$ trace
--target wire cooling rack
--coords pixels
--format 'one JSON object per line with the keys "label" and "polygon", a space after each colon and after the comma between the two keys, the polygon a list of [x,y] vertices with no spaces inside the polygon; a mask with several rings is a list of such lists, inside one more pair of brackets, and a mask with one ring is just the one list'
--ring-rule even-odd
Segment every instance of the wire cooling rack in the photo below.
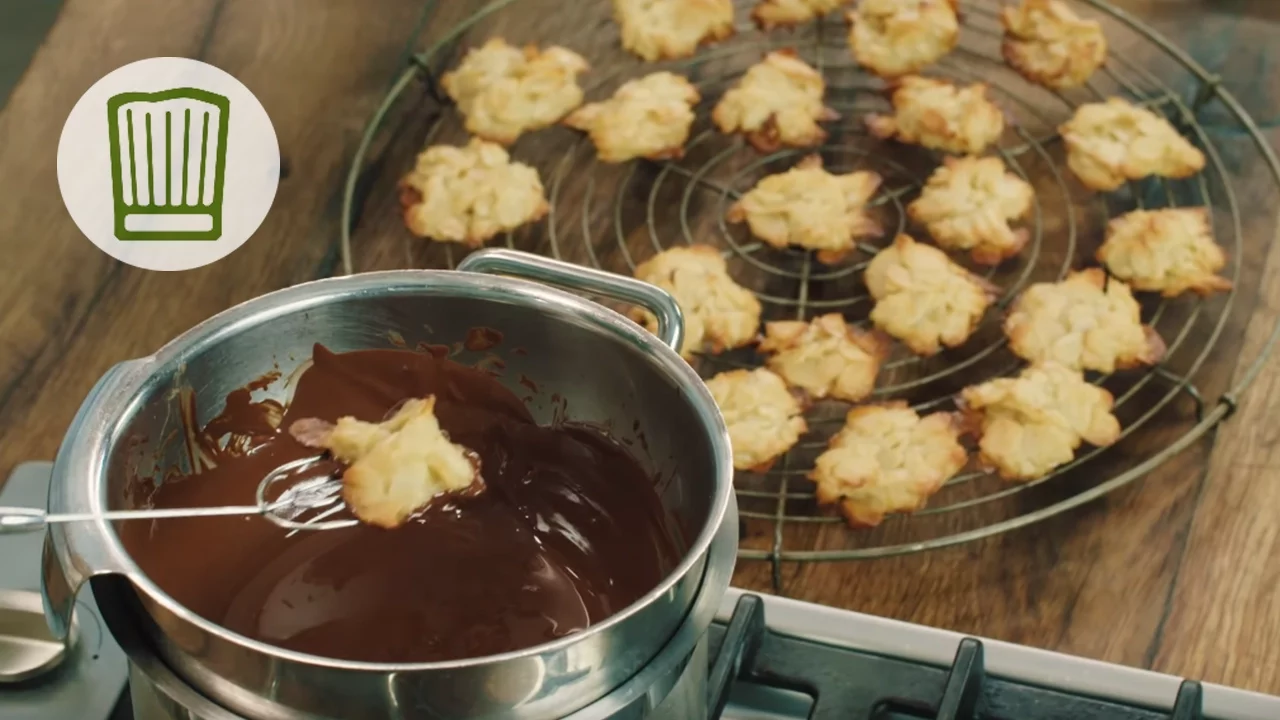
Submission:
{"label": "wire cooling rack", "polygon": [[[975,269],[1002,290],[997,307],[964,347],[924,360],[899,347],[885,365],[875,399],[905,399],[920,412],[951,408],[955,394],[966,385],[1017,372],[1021,365],[1003,344],[1001,312],[1029,283],[1059,279],[1072,269],[1091,266],[1107,219],[1136,208],[1205,206],[1230,261],[1224,270],[1235,289],[1207,299],[1142,297],[1144,322],[1154,326],[1169,347],[1165,361],[1151,369],[1090,378],[1113,393],[1124,436],[1111,449],[1082,448],[1074,461],[1031,483],[1011,484],[976,469],[957,476],[921,512],[892,517],[875,530],[847,530],[839,517],[817,509],[807,473],[848,409],[839,403],[819,403],[807,413],[811,432],[767,474],[739,473],[736,482],[744,528],[740,558],[772,561],[777,584],[780,562],[882,557],[957,544],[1020,528],[1084,504],[1131,482],[1195,442],[1227,418],[1271,351],[1280,329],[1267,328],[1249,363],[1238,363],[1275,226],[1273,210],[1280,201],[1280,164],[1248,114],[1215,76],[1150,27],[1110,4],[1096,0],[1070,2],[1079,13],[1102,20],[1112,52],[1085,88],[1057,93],[1029,84],[1000,59],[999,1],[964,4],[960,47],[922,74],[964,82],[985,81],[1012,121],[995,152],[1037,190],[1024,253],[996,269]],[[348,177],[341,209],[344,272],[383,266],[452,267],[466,249],[416,240],[398,225],[394,185],[425,144],[466,142],[459,115],[435,82],[466,50],[497,34],[514,43],[562,44],[586,56],[594,69],[583,78],[589,100],[603,99],[626,80],[663,68],[688,75],[704,95],[684,157],[676,161],[601,165],[587,139],[562,127],[526,135],[511,149],[514,157],[540,169],[553,209],[546,220],[495,242],[625,274],[658,251],[683,243],[709,243],[722,248],[736,281],[758,292],[768,319],[808,318],[833,311],[864,325],[870,304],[860,276],[871,256],[901,231],[927,241],[927,232],[910,225],[904,209],[941,158],[930,152],[873,139],[862,126],[865,113],[888,110],[883,83],[857,68],[848,51],[846,25],[835,15],[791,31],[759,32],[747,22],[750,3],[739,3],[737,35],[686,60],[646,65],[621,51],[607,1],[566,4],[541,0],[497,0],[476,11],[451,3],[430,4],[407,60],[364,132]],[[820,265],[807,251],[770,249],[723,219],[730,204],[762,176],[791,167],[807,150],[761,154],[709,126],[710,107],[767,50],[792,47],[827,78],[827,100],[842,116],[819,151],[833,173],[870,168],[885,179],[872,211],[887,232],[835,266]],[[1187,181],[1147,179],[1106,194],[1089,193],[1067,170],[1056,129],[1080,103],[1120,95],[1162,114],[1207,154],[1207,169]],[[750,350],[699,359],[702,375],[760,362]]]}

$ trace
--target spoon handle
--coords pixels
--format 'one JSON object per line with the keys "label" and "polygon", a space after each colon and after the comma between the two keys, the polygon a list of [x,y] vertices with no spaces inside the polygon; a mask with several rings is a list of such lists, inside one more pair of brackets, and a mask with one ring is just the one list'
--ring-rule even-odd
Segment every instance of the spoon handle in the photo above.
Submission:
{"label": "spoon handle", "polygon": [[49,523],[79,522],[99,519],[110,521],[124,520],[251,515],[262,515],[266,510],[258,506],[226,506],[224,507],[146,509],[136,510],[118,510],[95,513],[50,514],[40,508],[18,507],[0,507],[0,534],[7,534],[42,531]]}

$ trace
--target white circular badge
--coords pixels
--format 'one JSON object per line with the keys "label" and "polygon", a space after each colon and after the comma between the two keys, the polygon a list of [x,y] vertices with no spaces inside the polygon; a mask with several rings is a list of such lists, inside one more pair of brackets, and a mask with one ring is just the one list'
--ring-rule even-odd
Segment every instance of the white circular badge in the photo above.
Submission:
{"label": "white circular badge", "polygon": [[97,247],[128,265],[151,270],[176,271],[200,267],[221,259],[240,247],[260,227],[274,199],[280,175],[280,154],[275,131],[263,106],[241,82],[214,66],[191,59],[164,57],[137,61],[111,72],[92,86],[73,107],[61,134],[57,159],[58,179],[63,199],[76,225]]}

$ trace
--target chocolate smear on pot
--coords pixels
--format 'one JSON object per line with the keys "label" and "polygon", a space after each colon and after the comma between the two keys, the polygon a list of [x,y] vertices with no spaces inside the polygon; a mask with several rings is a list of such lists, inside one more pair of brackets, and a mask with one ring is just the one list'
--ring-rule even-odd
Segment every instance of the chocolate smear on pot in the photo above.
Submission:
{"label": "chocolate smear on pot", "polygon": [[[310,417],[333,423],[347,415],[370,423],[382,421],[407,398],[436,397],[435,413],[448,438],[478,454],[486,490],[471,497],[450,497],[394,530],[368,526],[292,534],[260,518],[217,517],[122,523],[118,529],[128,550],[151,580],[185,607],[239,634],[288,649],[327,657],[376,662],[423,662],[452,660],[517,650],[576,633],[630,605],[659,584],[678,564],[683,550],[651,478],[626,450],[597,430],[567,422],[539,427],[518,397],[489,374],[434,355],[406,350],[370,350],[337,354],[316,345],[312,363],[298,379],[293,396],[278,421],[265,411],[231,402],[216,420],[218,432],[250,440],[209,454],[197,473],[160,484],[151,498],[156,508],[204,506],[250,503],[260,479],[282,464],[317,454],[287,433],[294,421]],[[340,464],[322,462],[310,470],[317,475],[342,471]],[[189,437],[198,446],[215,439],[203,428]]]}
{"label": "chocolate smear on pot", "polygon": [[501,343],[503,339],[503,334],[499,331],[492,328],[484,327],[480,326],[469,329],[463,343],[465,348],[470,351],[486,351],[495,347]]}

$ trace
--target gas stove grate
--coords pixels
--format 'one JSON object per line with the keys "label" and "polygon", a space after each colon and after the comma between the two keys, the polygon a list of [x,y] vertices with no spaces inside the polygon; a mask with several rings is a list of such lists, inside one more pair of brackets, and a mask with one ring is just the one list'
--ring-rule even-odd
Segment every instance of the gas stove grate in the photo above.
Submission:
{"label": "gas stove grate", "polygon": [[1202,710],[1202,688],[1199,682],[1187,680],[1180,686],[1172,711],[1140,707],[1002,679],[986,674],[983,643],[971,637],[961,641],[951,667],[938,667],[785,636],[766,628],[764,603],[758,596],[744,595],[738,602],[728,625],[714,625],[711,632],[712,661],[708,687],[710,718],[722,718],[733,690],[741,684],[766,687],[805,697],[810,704],[804,716],[814,720],[1040,720],[1207,720]]}

